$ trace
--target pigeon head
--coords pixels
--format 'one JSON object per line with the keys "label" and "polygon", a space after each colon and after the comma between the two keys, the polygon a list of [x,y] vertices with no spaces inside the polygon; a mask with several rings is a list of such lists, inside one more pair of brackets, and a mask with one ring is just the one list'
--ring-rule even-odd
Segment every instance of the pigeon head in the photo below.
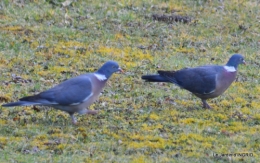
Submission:
{"label": "pigeon head", "polygon": [[238,66],[240,64],[245,64],[245,61],[243,56],[239,54],[236,54],[232,55],[226,65],[227,66],[231,66],[235,67],[236,70]]}
{"label": "pigeon head", "polygon": [[101,68],[97,70],[97,73],[107,76],[105,77],[108,78],[114,73],[119,71],[122,72],[123,72],[121,68],[119,66],[117,62],[113,61],[107,61]]}

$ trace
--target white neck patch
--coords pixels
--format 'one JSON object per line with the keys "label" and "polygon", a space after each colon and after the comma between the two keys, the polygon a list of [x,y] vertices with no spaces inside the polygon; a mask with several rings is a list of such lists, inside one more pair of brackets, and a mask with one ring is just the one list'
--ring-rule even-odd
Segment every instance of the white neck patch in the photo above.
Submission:
{"label": "white neck patch", "polygon": [[96,73],[94,73],[94,74],[98,80],[103,81],[107,79],[105,75],[100,74]]}
{"label": "white neck patch", "polygon": [[224,66],[225,70],[228,72],[236,72],[236,70],[234,66]]}

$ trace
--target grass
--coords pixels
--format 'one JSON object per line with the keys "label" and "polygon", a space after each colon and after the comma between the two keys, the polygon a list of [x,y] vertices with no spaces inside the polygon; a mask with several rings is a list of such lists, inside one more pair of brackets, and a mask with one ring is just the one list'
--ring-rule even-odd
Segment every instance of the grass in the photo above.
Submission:
{"label": "grass", "polygon": [[[115,74],[109,81],[100,99],[89,108],[100,110],[100,114],[96,116],[78,116],[79,126],[73,126],[67,113],[44,107],[36,107],[40,110],[29,107],[1,108],[0,113],[0,162],[157,162],[259,162],[260,142],[259,134],[260,126],[260,98],[259,71],[260,59],[259,50],[260,42],[259,17],[260,13],[258,0],[207,1],[203,0],[189,1],[151,1],[145,0],[139,1],[109,0],[104,2],[88,0],[81,0],[73,1],[69,6],[63,7],[61,0],[57,1],[48,0],[44,2],[35,0],[15,1],[11,2],[4,0],[0,2],[0,79],[1,83],[0,103],[14,101],[24,96],[34,94],[47,89],[64,80],[84,73],[94,71],[107,60],[116,60],[126,72],[125,74]],[[200,100],[188,92],[170,84],[145,83],[140,79],[141,75],[155,73],[158,69],[171,70],[208,64],[225,64],[230,56],[235,53],[244,54],[247,65],[239,67],[239,71],[236,82],[220,97],[208,101],[214,110],[206,110],[202,108]],[[151,14],[171,14],[172,13],[191,17],[191,23],[154,21]],[[252,153],[254,156],[236,157],[214,157],[214,154],[234,154],[237,153]]]}

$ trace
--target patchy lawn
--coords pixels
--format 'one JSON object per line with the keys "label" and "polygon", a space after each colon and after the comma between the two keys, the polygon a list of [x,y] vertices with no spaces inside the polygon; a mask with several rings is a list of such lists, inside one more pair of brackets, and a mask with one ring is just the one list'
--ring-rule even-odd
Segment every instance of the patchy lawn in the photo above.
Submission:
{"label": "patchy lawn", "polygon": [[[35,94],[71,77],[88,72],[93,72],[108,60],[116,60],[125,71],[125,74],[115,74],[109,81],[99,100],[89,108],[100,110],[99,114],[95,116],[76,115],[79,121],[79,126],[72,125],[70,118],[66,113],[46,107],[26,107],[0,108],[0,162],[186,162],[260,162],[260,87],[259,82],[260,50],[260,3],[256,0],[240,0],[218,1],[196,0],[181,1],[177,0],[153,1],[146,0],[138,1],[110,0],[106,1],[82,0],[69,1],[55,0],[48,0],[44,2],[36,0],[13,1],[3,0],[0,5],[0,104],[17,100],[24,96]],[[221,96],[207,101],[214,109],[208,110],[201,108],[201,101],[196,97],[172,84],[152,83],[146,83],[141,80],[141,75],[155,73],[158,69],[169,70],[176,70],[186,67],[191,67],[208,64],[225,64],[229,58],[234,53],[244,54],[247,65],[240,65],[236,82]],[[230,154],[221,157],[215,155]]]}

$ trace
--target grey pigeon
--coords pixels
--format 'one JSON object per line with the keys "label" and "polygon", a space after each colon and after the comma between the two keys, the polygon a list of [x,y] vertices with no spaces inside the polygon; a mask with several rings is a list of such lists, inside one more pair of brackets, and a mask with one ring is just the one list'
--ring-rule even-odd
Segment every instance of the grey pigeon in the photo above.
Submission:
{"label": "grey pigeon", "polygon": [[217,97],[225,92],[227,89],[236,78],[237,70],[239,64],[245,64],[244,57],[239,54],[233,54],[225,66],[211,65],[201,66],[193,68],[187,68],[176,71],[158,71],[159,75],[145,75],[141,78],[148,82],[167,82],[172,83],[180,87],[189,91],[202,100],[203,106],[205,108],[211,108],[206,101],[208,99]]}
{"label": "grey pigeon", "polygon": [[18,102],[9,103],[2,105],[3,107],[24,106],[35,105],[48,106],[52,106],[53,108],[67,112],[70,116],[73,124],[77,123],[75,116],[74,118],[74,113],[85,114],[96,114],[98,111],[89,110],[87,109],[93,102],[97,100],[107,81],[111,76],[114,72],[122,71],[117,62],[112,61],[108,61],[99,69],[96,72],[84,74],[67,80],[54,87],[50,89],[33,96],[29,96],[21,98]]}

